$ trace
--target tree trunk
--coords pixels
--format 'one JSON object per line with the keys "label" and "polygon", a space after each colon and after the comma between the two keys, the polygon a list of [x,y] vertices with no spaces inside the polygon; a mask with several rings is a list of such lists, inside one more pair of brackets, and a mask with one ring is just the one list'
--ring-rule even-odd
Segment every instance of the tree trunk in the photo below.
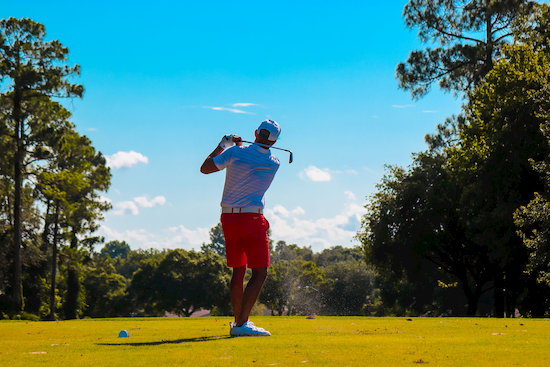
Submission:
{"label": "tree trunk", "polygon": [[489,4],[490,0],[485,0],[485,5],[486,9],[485,14],[486,20],[485,18],[486,24],[486,73],[493,69],[493,48],[494,48],[493,44],[492,23],[492,14],[488,12]]}
{"label": "tree trunk", "polygon": [[495,285],[494,296],[494,307],[495,317],[501,318],[504,317],[505,310],[504,309],[504,298],[503,283],[502,274],[497,274],[494,281]]}
{"label": "tree trunk", "polygon": [[22,163],[24,154],[23,139],[23,124],[20,117],[21,101],[20,93],[16,90],[14,94],[13,116],[15,123],[16,148],[14,160],[14,222],[13,241],[14,251],[14,255],[12,291],[12,312],[15,314],[21,312],[23,303],[22,298],[22,271],[21,248],[22,226],[21,222],[22,202]]}
{"label": "tree trunk", "polygon": [[71,255],[68,261],[68,265],[67,292],[67,298],[65,301],[65,319],[76,319],[78,316],[78,296],[80,292],[80,287],[79,274],[77,262],[77,259],[73,259],[76,255],[78,239],[73,231],[70,247]]}
{"label": "tree trunk", "polygon": [[483,285],[475,284],[475,288],[474,292],[470,287],[466,273],[459,277],[463,292],[467,298],[468,302],[467,311],[466,316],[472,317],[475,316],[478,307],[479,299],[481,295],[481,289]]}
{"label": "tree trunk", "polygon": [[49,319],[53,321],[56,319],[55,313],[57,305],[56,304],[56,282],[57,260],[57,247],[59,224],[59,201],[57,198],[55,207],[54,228],[52,250],[52,257],[51,280],[50,305],[50,312]]}

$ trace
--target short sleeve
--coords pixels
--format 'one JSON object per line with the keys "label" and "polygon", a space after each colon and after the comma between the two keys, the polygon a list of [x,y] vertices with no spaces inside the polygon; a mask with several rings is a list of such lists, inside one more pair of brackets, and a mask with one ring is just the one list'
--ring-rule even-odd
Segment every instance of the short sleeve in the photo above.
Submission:
{"label": "short sleeve", "polygon": [[216,166],[219,170],[222,170],[232,163],[235,158],[235,146],[227,149],[219,155],[213,158],[213,161]]}

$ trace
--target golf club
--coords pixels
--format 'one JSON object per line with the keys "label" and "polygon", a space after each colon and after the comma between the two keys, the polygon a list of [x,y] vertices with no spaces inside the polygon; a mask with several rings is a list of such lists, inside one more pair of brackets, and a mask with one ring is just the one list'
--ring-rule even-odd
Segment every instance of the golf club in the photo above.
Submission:
{"label": "golf club", "polygon": [[269,148],[277,149],[280,150],[285,151],[290,153],[289,162],[290,163],[294,162],[293,161],[293,155],[292,151],[285,149],[267,145],[264,144],[247,141],[241,140],[241,142],[251,144],[257,144],[264,147]]}

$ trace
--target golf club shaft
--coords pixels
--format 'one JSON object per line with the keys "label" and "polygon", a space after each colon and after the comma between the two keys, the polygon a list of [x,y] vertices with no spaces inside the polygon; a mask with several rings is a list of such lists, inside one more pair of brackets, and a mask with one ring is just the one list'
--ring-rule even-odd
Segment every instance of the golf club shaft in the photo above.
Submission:
{"label": "golf club shaft", "polygon": [[261,146],[269,149],[270,148],[276,149],[288,152],[290,153],[289,162],[290,163],[292,163],[293,159],[293,155],[292,151],[285,149],[272,146],[266,144],[262,144],[260,143],[247,141],[241,140],[242,143],[255,144],[257,144]]}
{"label": "golf club shaft", "polygon": [[276,147],[267,145],[268,144],[264,144],[253,142],[241,140],[241,142],[251,144],[257,144],[261,146],[263,146],[267,148],[271,148],[285,151],[291,153],[291,151],[286,149]]}

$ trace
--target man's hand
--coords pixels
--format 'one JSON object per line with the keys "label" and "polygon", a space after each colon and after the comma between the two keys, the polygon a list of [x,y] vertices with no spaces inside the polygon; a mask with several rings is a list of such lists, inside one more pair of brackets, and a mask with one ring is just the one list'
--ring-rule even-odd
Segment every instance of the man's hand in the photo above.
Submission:
{"label": "man's hand", "polygon": [[240,145],[238,146],[242,145],[242,140],[240,136],[232,134],[228,134],[223,137],[220,142],[219,145],[222,149],[225,149],[234,145],[235,144]]}

